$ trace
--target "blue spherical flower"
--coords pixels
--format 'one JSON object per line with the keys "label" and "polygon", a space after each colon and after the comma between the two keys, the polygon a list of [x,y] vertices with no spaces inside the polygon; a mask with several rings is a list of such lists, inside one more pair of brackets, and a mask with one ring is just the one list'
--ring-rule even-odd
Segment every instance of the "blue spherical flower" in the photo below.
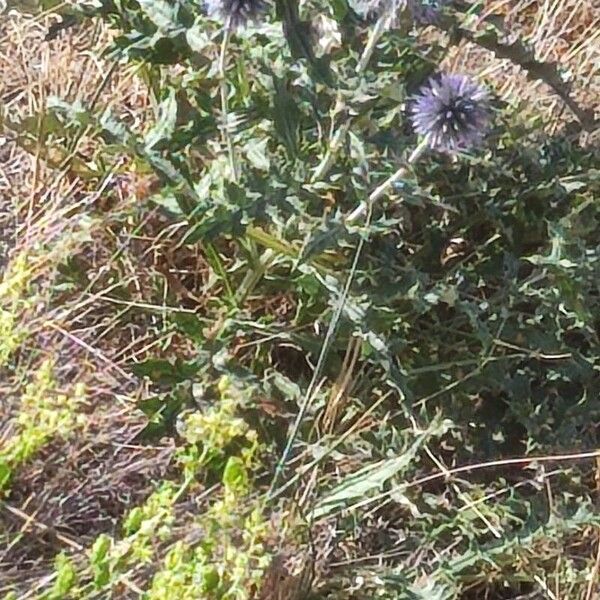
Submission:
{"label": "blue spherical flower", "polygon": [[437,21],[444,6],[450,4],[453,0],[408,0],[408,7],[414,21],[422,25],[434,24]]}
{"label": "blue spherical flower", "polygon": [[232,29],[244,26],[251,20],[256,20],[263,14],[266,8],[266,3],[262,0],[205,0],[205,6],[208,16],[215,19],[220,20],[224,23],[229,23]]}
{"label": "blue spherical flower", "polygon": [[430,147],[443,152],[454,153],[477,146],[482,140],[489,126],[490,118],[489,96],[487,90],[476,83],[466,76],[457,74],[443,74],[430,79],[428,83],[413,100],[410,106],[411,120],[416,132],[427,137]]}

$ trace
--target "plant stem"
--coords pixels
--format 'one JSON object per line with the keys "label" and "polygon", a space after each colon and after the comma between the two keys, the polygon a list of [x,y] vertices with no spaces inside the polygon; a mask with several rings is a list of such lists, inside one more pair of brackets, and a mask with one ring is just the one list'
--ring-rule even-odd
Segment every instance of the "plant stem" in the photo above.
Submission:
{"label": "plant stem", "polygon": [[[238,305],[242,305],[247,297],[248,297],[273,263],[277,257],[276,253],[270,249],[266,249],[260,256],[256,256],[255,264],[247,272],[237,291],[236,300]],[[250,248],[254,255],[258,254],[254,240],[250,236]]]}
{"label": "plant stem", "polygon": [[228,88],[226,76],[226,56],[227,50],[231,36],[231,18],[229,17],[225,23],[223,32],[223,36],[218,63],[218,73],[220,81],[221,110],[222,112],[222,134],[227,147],[231,171],[231,175],[234,182],[237,182],[238,176],[234,147],[229,130],[228,105]]}
{"label": "plant stem", "polygon": [[370,194],[367,200],[360,203],[346,218],[346,223],[351,223],[361,218],[366,212],[369,207],[382,197],[391,186],[406,175],[408,171],[408,165],[415,164],[428,148],[428,138],[426,135],[413,151],[407,160],[407,164],[401,167]]}
{"label": "plant stem", "polygon": [[[324,157],[317,167],[311,179],[313,183],[321,180],[327,175],[333,164],[339,150],[346,137],[351,124],[351,117],[347,117],[331,137],[329,147]],[[360,58],[357,67],[357,74],[358,80],[364,74],[378,42],[385,30],[389,19],[389,15],[382,15],[371,32],[369,38]],[[336,113],[343,113],[347,107],[347,102],[339,95],[336,104]]]}
{"label": "plant stem", "polygon": [[[239,178],[235,150],[229,129],[228,106],[228,88],[226,76],[226,55],[231,35],[231,17],[227,17],[224,27],[218,65],[218,71],[220,82],[220,88],[223,136],[227,147],[232,181],[237,184]],[[230,298],[234,304],[243,302],[267,270],[274,258],[271,251],[267,251],[259,261],[256,268],[249,271],[236,295],[231,292],[229,285],[227,285]],[[251,237],[249,241],[253,253],[257,254],[255,241]],[[223,270],[224,281],[227,281],[226,272]]]}
{"label": "plant stem", "polygon": [[336,333],[351,287],[365,242],[365,237],[360,237],[349,274],[336,304],[310,383],[299,407],[299,411],[291,427],[284,450],[276,466],[274,475],[267,496],[267,501],[272,499],[279,479],[284,470],[295,441],[299,433],[302,422],[318,392],[320,387],[319,380],[330,348],[335,338]]}
{"label": "plant stem", "polygon": [[357,70],[358,75],[362,75],[365,71],[371,58],[377,44],[383,33],[384,33],[389,22],[389,15],[382,15],[376,23],[372,31],[358,63]]}

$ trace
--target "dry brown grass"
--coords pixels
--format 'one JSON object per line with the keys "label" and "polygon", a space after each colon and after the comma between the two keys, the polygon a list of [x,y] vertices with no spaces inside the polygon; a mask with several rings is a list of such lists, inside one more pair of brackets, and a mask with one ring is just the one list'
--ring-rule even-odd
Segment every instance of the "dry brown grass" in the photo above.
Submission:
{"label": "dry brown grass", "polygon": [[[111,303],[110,279],[117,271],[132,292],[133,302],[145,300],[146,281],[154,278],[152,251],[144,269],[133,263],[132,234],[117,219],[132,212],[133,194],[122,192],[122,181],[83,180],[74,174],[67,160],[60,168],[52,168],[45,162],[48,140],[26,150],[17,143],[16,134],[7,127],[0,152],[0,246],[2,267],[21,252],[47,253],[61,243],[67,253],[80,255],[90,284],[87,292],[53,289],[57,279],[56,260],[45,261],[34,282],[36,304],[23,316],[30,334],[11,367],[2,371],[0,439],[8,437],[19,409],[20,397],[28,375],[46,356],[55,358],[58,381],[67,389],[74,381],[86,383],[86,403],[80,409],[85,418],[70,438],[54,440],[15,474],[9,495],[0,504],[0,589],[13,582],[25,586],[45,575],[57,550],[83,548],[101,531],[112,531],[129,508],[140,503],[153,489],[156,481],[166,477],[173,446],[141,446],[134,441],[144,423],[134,403],[144,391],[124,367],[130,360],[144,355],[157,341],[156,324],[127,316],[128,308]],[[26,18],[14,14],[2,20],[0,33],[5,43],[0,54],[0,69],[4,116],[14,122],[33,117],[32,122],[41,124],[49,96],[114,105],[126,119],[140,123],[149,99],[130,71],[105,78],[110,66],[97,55],[110,36],[104,27],[74,31],[50,43],[43,42],[50,18]],[[84,155],[94,146],[84,134],[74,153]],[[150,232],[151,244],[158,249],[157,232],[140,228],[140,236]],[[102,212],[108,197],[115,214]],[[124,242],[127,252],[118,256]]]}
{"label": "dry brown grass", "polygon": [[[488,0],[483,16],[500,15],[504,18],[509,40],[518,36],[534,49],[537,60],[555,62],[568,77],[568,82],[572,90],[572,97],[584,108],[595,110],[595,119],[600,118],[600,17],[600,1],[593,0]],[[528,80],[525,72],[518,66],[505,59],[499,60],[490,52],[472,43],[466,42],[453,49],[446,61],[450,70],[477,73],[493,84],[498,94],[508,103],[522,102],[521,108],[528,114],[540,116],[551,134],[566,122],[575,120],[564,103],[544,82]]]}

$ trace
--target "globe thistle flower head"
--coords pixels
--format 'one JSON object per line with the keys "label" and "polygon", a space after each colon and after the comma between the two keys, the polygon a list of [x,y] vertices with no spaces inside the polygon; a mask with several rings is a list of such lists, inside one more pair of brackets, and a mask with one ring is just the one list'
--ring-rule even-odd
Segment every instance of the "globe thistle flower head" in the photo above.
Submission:
{"label": "globe thistle flower head", "polygon": [[436,23],[444,6],[450,4],[452,0],[408,0],[408,6],[413,19],[417,23],[423,25],[427,25]]}
{"label": "globe thistle flower head", "polygon": [[487,90],[466,76],[458,74],[443,74],[429,80],[412,102],[410,107],[411,121],[416,132],[427,137],[430,147],[439,151],[453,154],[479,145],[487,132],[490,120],[489,96]]}
{"label": "globe thistle flower head", "polygon": [[205,0],[205,7],[208,17],[222,21],[224,24],[229,23],[232,29],[236,29],[240,27],[246,26],[249,21],[257,20],[264,12],[266,8],[264,0]]}

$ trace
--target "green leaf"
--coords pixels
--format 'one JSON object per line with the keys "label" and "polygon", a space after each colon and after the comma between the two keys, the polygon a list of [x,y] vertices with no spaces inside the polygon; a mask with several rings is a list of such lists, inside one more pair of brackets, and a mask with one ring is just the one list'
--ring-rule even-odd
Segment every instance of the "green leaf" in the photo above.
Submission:
{"label": "green leaf", "polygon": [[258,170],[265,171],[269,171],[270,167],[270,161],[268,151],[268,138],[265,138],[261,140],[252,140],[246,144],[244,148],[246,157],[253,166]]}
{"label": "green leaf", "polygon": [[563,252],[567,241],[565,229],[558,225],[550,224],[548,226],[552,244],[550,253],[546,256],[538,254],[524,257],[524,260],[536,265],[549,265],[565,269],[572,269],[578,267],[578,264],[568,259],[563,257]]}
{"label": "green leaf", "polygon": [[12,472],[8,464],[4,461],[0,459],[0,491],[7,486],[10,480]]}
{"label": "green leaf", "polygon": [[242,459],[236,456],[233,456],[228,459],[224,469],[222,481],[226,488],[233,491],[242,491],[246,489],[248,485],[248,475]]}
{"label": "green leaf", "polygon": [[306,262],[322,253],[327,249],[337,247],[340,241],[348,233],[345,224],[338,218],[334,219],[329,219],[319,226],[314,228],[310,231],[302,249],[299,259],[300,262]]}
{"label": "green leaf", "polygon": [[341,22],[345,18],[349,11],[349,8],[347,0],[330,0],[330,5],[334,16],[337,21]]}
{"label": "green leaf", "polygon": [[276,0],[276,6],[278,15],[283,23],[284,34],[289,46],[293,58],[298,59],[303,58],[307,60],[311,68],[309,70],[312,77],[316,80],[330,86],[334,84],[332,73],[329,66],[329,57],[316,58],[311,45],[311,30],[309,22],[300,21],[298,6],[298,0]]}
{"label": "green leaf", "polygon": [[105,534],[100,534],[96,539],[93,544],[90,553],[90,562],[94,565],[99,565],[104,562],[108,552],[111,548],[112,542],[111,538]]}
{"label": "green leaf", "polygon": [[155,396],[141,400],[137,404],[137,406],[147,417],[152,418],[161,410],[165,403],[165,396]]}
{"label": "green leaf", "polygon": [[422,446],[430,437],[443,435],[451,426],[451,422],[434,419],[428,430],[419,435],[415,441],[402,455],[389,459],[385,459],[371,465],[364,467],[353,474],[346,477],[343,482],[321,498],[310,515],[313,520],[341,510],[348,507],[357,500],[366,498],[372,493],[378,490],[393,477],[405,471],[413,462]]}
{"label": "green leaf", "polygon": [[55,570],[57,577],[52,589],[52,592],[50,597],[56,600],[61,600],[66,597],[76,583],[77,581],[77,573],[72,561],[68,556],[61,552],[55,559]]}
{"label": "green leaf", "polygon": [[94,580],[94,584],[97,588],[101,588],[107,585],[110,581],[110,567],[108,563],[102,563],[93,565]]}
{"label": "green leaf", "polygon": [[179,2],[169,2],[166,0],[138,0],[139,5],[152,22],[163,32],[169,33],[175,31],[179,31],[180,27],[178,20]]}
{"label": "green leaf", "polygon": [[131,371],[136,375],[140,377],[149,377],[154,383],[163,384],[177,384],[192,378],[199,370],[199,365],[193,361],[187,362],[178,358],[171,362],[165,359],[149,359],[145,361],[131,365]]}
{"label": "green leaf", "polygon": [[367,497],[371,493],[379,489],[392,477],[406,469],[412,462],[423,441],[422,437],[402,455],[391,459],[386,459],[374,464],[364,467],[355,473],[345,478],[343,482],[319,500],[310,517],[316,519],[327,515],[334,511],[340,510],[349,506],[358,499]]}
{"label": "green leaf", "polygon": [[199,24],[195,24],[194,26],[186,30],[186,39],[188,44],[193,52],[202,53],[211,43],[210,37],[203,27]]}
{"label": "green leaf", "polygon": [[167,96],[160,104],[158,108],[158,119],[156,123],[145,136],[145,147],[146,151],[154,149],[160,142],[166,142],[174,135],[177,118],[177,112],[178,106],[177,104],[176,93],[174,89],[169,89]]}
{"label": "green leaf", "polygon": [[215,568],[208,565],[201,570],[202,591],[205,593],[209,593],[213,592],[218,588],[220,581],[220,577],[218,572],[216,568]]}
{"label": "green leaf", "polygon": [[176,424],[177,418],[184,408],[192,403],[192,386],[187,383],[176,385],[170,392],[154,396],[138,401],[137,406],[148,418],[148,422],[146,426],[140,433],[138,437],[142,440],[152,440],[159,439],[165,435],[174,435],[176,431]]}
{"label": "green leaf", "polygon": [[185,334],[190,339],[198,343],[201,343],[205,341],[204,331],[207,325],[207,321],[203,321],[196,315],[182,312],[180,313],[175,313],[171,318],[172,321],[181,332]]}
{"label": "green leaf", "polygon": [[290,92],[291,82],[273,76],[274,95],[273,96],[273,118],[276,132],[292,158],[298,156],[299,131],[299,126],[301,114],[296,102],[295,95]]}
{"label": "green leaf", "polygon": [[293,401],[297,403],[301,400],[302,394],[300,386],[278,371],[274,370],[271,376],[271,379],[274,387],[282,393],[286,401]]}
{"label": "green leaf", "polygon": [[124,533],[128,536],[136,532],[140,527],[144,518],[144,513],[141,507],[134,507],[129,513],[123,525]]}

